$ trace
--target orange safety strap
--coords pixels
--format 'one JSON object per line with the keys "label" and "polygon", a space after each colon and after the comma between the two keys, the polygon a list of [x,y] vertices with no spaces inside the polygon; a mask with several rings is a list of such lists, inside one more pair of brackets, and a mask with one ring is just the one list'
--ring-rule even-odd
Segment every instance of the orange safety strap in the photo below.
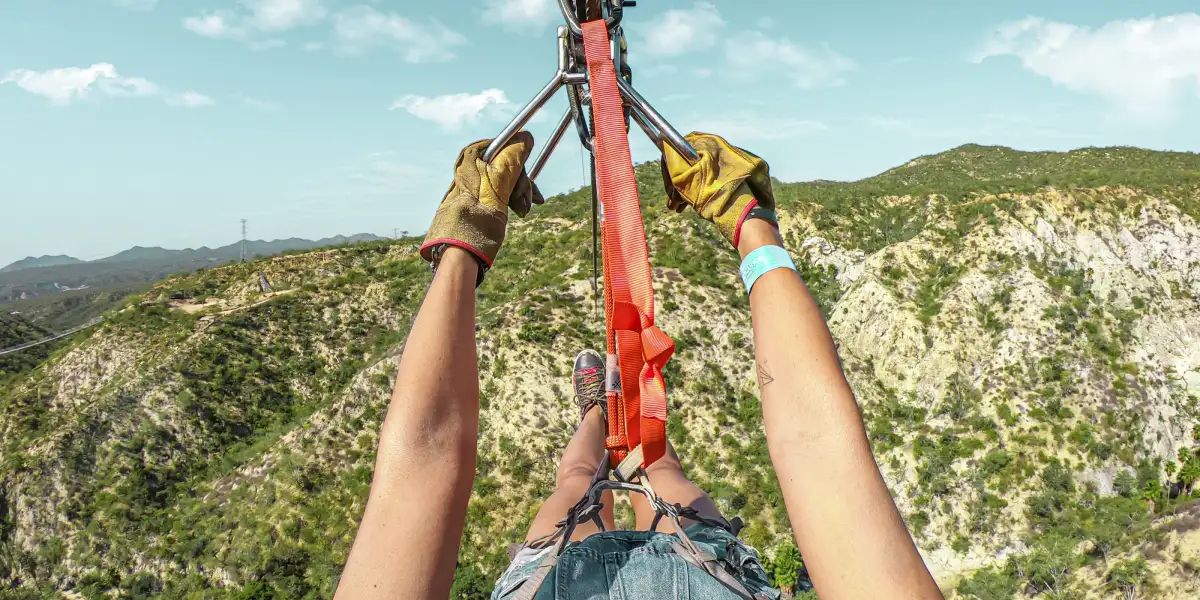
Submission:
{"label": "orange safety strap", "polygon": [[[604,215],[602,231],[608,352],[610,370],[614,359],[623,383],[618,391],[609,390],[609,435],[605,445],[613,452],[614,461],[619,461],[640,444],[643,451],[643,466],[649,466],[666,453],[667,400],[663,369],[674,352],[674,342],[654,323],[654,291],[645,232],[628,138],[622,98],[618,88],[607,26],[603,20],[583,23],[583,38],[592,98],[597,188]],[[635,373],[637,377],[636,384],[630,379]]]}

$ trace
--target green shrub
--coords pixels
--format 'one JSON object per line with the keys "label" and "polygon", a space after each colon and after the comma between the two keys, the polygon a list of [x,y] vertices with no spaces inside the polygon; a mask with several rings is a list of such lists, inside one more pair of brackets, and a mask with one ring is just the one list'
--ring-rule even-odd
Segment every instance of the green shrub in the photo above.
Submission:
{"label": "green shrub", "polygon": [[1149,588],[1153,586],[1153,573],[1149,568],[1145,559],[1139,557],[1115,563],[1105,576],[1105,589],[1110,591],[1119,593],[1125,598],[1138,598]]}
{"label": "green shrub", "polygon": [[1019,580],[1011,573],[1002,569],[992,568],[985,568],[977,571],[969,578],[961,582],[956,589],[961,596],[978,600],[1012,600],[1019,589]]}

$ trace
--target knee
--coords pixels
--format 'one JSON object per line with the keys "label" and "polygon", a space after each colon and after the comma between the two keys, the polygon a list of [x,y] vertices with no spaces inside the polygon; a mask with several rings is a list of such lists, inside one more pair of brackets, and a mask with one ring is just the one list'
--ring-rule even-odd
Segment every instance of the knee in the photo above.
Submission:
{"label": "knee", "polygon": [[598,465],[590,464],[585,464],[579,461],[561,463],[556,476],[556,486],[560,489],[568,489],[580,487],[586,488],[589,484],[596,473]]}
{"label": "knee", "polygon": [[646,471],[652,478],[656,476],[679,477],[684,478],[682,467],[678,460],[672,455],[668,453],[651,465]]}

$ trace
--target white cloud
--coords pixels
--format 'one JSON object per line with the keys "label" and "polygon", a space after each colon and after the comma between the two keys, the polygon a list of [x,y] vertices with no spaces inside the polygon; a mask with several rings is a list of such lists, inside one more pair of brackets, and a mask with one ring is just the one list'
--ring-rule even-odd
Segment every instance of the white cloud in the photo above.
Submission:
{"label": "white cloud", "polygon": [[170,94],[166,96],[166,102],[173,106],[188,108],[201,108],[214,105],[214,100],[208,96],[192,91],[188,91],[177,94]]}
{"label": "white cloud", "polygon": [[1095,29],[1033,17],[1000,25],[985,41],[981,51],[972,59],[977,63],[991,57],[1010,55],[1019,58],[1024,68],[1070,90],[1101,95],[1135,118],[1154,120],[1167,118],[1176,113],[1186,92],[1200,93],[1200,14],[1181,14],[1173,16],[1114,21]]}
{"label": "white cloud", "polygon": [[19,69],[9,72],[0,80],[0,84],[12,83],[29,92],[47,97],[55,105],[68,105],[73,99],[85,97],[98,80],[117,76],[112,64],[100,63],[84,69],[74,67],[38,72],[25,69]]}
{"label": "white cloud", "polygon": [[707,2],[698,2],[690,9],[673,9],[665,12],[653,21],[639,25],[634,28],[639,34],[640,42],[639,50],[643,49],[651,56],[673,56],[705,50],[712,47],[717,41],[726,23],[715,6]]}
{"label": "white cloud", "polygon": [[86,68],[70,67],[37,72],[27,69],[17,69],[9,72],[0,80],[0,84],[12,83],[31,93],[45,97],[55,105],[66,106],[77,100],[86,98],[94,93],[110,96],[150,96],[159,94],[161,90],[154,84],[144,79],[136,77],[125,77],[118,74],[114,66],[108,63],[98,63]]}
{"label": "white cloud", "polygon": [[345,55],[360,54],[373,47],[391,47],[400,53],[406,62],[413,63],[441,62],[455,58],[453,47],[468,43],[464,36],[446,27],[436,20],[431,20],[425,23],[418,23],[393,13],[383,13],[366,6],[358,6],[334,16],[334,33],[336,52]]}
{"label": "white cloud", "polygon": [[114,0],[114,4],[119,7],[137,11],[149,11],[154,9],[158,3],[158,0]]}
{"label": "white cloud", "polygon": [[547,26],[562,19],[562,14],[555,0],[485,0],[485,6],[481,16],[483,21],[488,24],[499,24],[507,29],[525,33],[539,33]]}
{"label": "white cloud", "polygon": [[[379,47],[395,49],[409,63],[444,62],[455,57],[453,48],[467,43],[466,37],[434,19],[418,22],[394,13],[386,13],[366,4],[358,5],[333,13],[326,7],[330,0],[240,0],[241,8],[235,11],[219,10],[185,18],[183,24],[186,29],[202,36],[217,39],[230,39],[242,41],[252,50],[259,51],[287,46],[289,42],[279,37],[281,33],[301,27],[315,25],[328,21],[331,28],[332,39],[329,43],[314,41],[303,43],[303,50],[312,52],[331,47],[335,53],[343,55],[358,55]],[[527,0],[517,0],[513,8],[519,14]]]}
{"label": "white cloud", "polygon": [[281,108],[278,104],[271,102],[261,100],[251,97],[239,94],[234,97],[247,106],[263,112],[276,112]]}
{"label": "white cloud", "polygon": [[116,97],[142,97],[158,95],[164,91],[155,84],[143,78],[137,77],[127,77],[116,75],[114,70],[113,76],[102,79],[98,82],[100,88],[105,94]]}
{"label": "white cloud", "polygon": [[243,4],[251,12],[247,22],[253,27],[261,31],[271,32],[286,31],[300,26],[316,24],[323,20],[327,14],[323,0],[243,0]]}
{"label": "white cloud", "polygon": [[248,33],[246,29],[235,24],[237,17],[226,11],[220,11],[199,16],[188,17],[183,20],[184,28],[202,36],[217,39],[245,39]]}
{"label": "white cloud", "polygon": [[738,35],[726,42],[726,55],[729,72],[735,77],[746,78],[767,73],[790,81],[797,87],[804,89],[842,86],[846,81],[845,76],[858,67],[854,61],[825,46],[815,49],[800,46],[785,38],[774,39],[756,31],[749,31]]}
{"label": "white cloud", "polygon": [[241,9],[237,11],[218,10],[184,18],[183,23],[184,28],[201,36],[217,39],[229,39],[246,41],[252,50],[261,50],[283,46],[287,43],[277,38],[263,38],[265,34],[281,33],[302,26],[314,25],[323,21],[328,13],[324,5],[325,0],[241,0]]}
{"label": "white cloud", "polygon": [[513,106],[503,91],[498,89],[487,89],[477,94],[464,93],[430,97],[415,95],[407,95],[398,99],[391,105],[390,110],[402,109],[421,119],[433,122],[450,131],[456,131],[462,128],[466,123],[478,121],[481,117],[494,115],[498,117],[510,114]]}
{"label": "white cloud", "polygon": [[747,111],[742,111],[723,115],[715,118],[707,118],[696,121],[695,126],[696,131],[716,134],[726,138],[736,145],[744,141],[756,141],[790,139],[816,134],[829,130],[826,125],[818,121],[790,118],[768,118],[764,115]]}
{"label": "white cloud", "polygon": [[78,100],[83,100],[95,95],[111,97],[158,97],[169,105],[188,108],[198,108],[215,104],[209,96],[193,91],[173,93],[144,78],[120,75],[111,63],[97,63],[87,68],[71,67],[38,71],[19,69],[11,71],[0,79],[0,85],[11,83],[26,91],[46,98],[54,105],[67,106]]}

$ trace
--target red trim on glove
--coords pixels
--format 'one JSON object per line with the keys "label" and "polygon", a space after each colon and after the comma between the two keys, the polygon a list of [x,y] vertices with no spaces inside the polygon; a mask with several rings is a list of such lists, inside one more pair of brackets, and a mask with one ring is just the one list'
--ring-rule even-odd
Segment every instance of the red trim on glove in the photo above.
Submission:
{"label": "red trim on glove", "polygon": [[483,253],[469,244],[453,238],[439,238],[426,242],[420,249],[420,253],[423,259],[427,261],[432,261],[432,256],[430,250],[435,246],[444,244],[454,246],[470,252],[483,262],[490,268],[493,266],[493,261],[488,259]]}
{"label": "red trim on glove", "polygon": [[751,210],[757,207],[758,203],[757,199],[753,199],[744,210],[739,219],[734,235],[733,243],[735,251],[738,249],[740,238],[741,230],[744,223]]}

